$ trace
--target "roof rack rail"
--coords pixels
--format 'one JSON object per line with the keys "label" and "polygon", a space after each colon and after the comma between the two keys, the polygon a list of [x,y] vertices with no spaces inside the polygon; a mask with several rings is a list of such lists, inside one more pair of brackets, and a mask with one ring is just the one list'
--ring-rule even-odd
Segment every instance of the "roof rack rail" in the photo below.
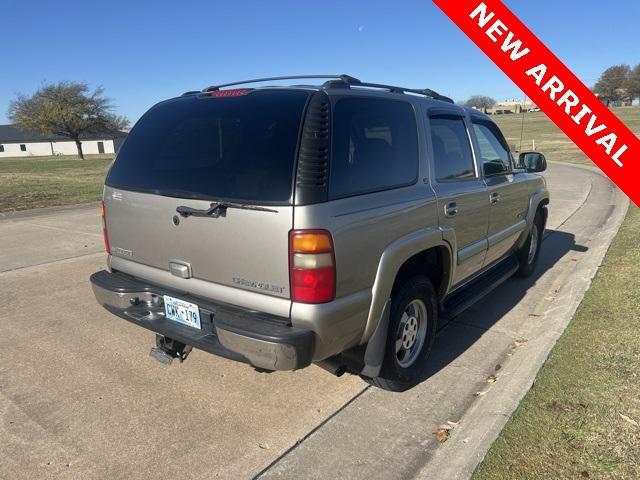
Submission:
{"label": "roof rack rail", "polygon": [[229,83],[206,87],[202,92],[209,92],[216,91],[222,88],[252,83],[258,83],[268,81],[290,80],[297,79],[342,79],[342,77],[347,77],[353,79],[353,78],[346,75],[301,75],[297,76],[292,76],[270,77],[255,79],[246,80]]}
{"label": "roof rack rail", "polygon": [[339,79],[326,81],[323,87],[324,89],[339,87],[345,87],[358,86],[385,89],[393,93],[409,93],[426,96],[436,100],[442,101],[453,104],[455,102],[450,98],[442,95],[430,89],[415,89],[391,85],[363,82],[356,78],[345,75],[341,75]]}
{"label": "roof rack rail", "polygon": [[442,95],[430,89],[414,89],[390,85],[364,82],[354,77],[344,74],[339,75],[308,75],[269,77],[239,81],[206,87],[202,92],[211,92],[220,90],[221,88],[247,84],[252,83],[259,83],[267,81],[273,81],[301,79],[324,79],[328,80],[323,84],[323,88],[327,89],[332,88],[349,88],[352,86],[356,86],[386,89],[394,93],[409,93],[426,96],[436,100],[447,102],[453,104],[455,102],[450,98]]}

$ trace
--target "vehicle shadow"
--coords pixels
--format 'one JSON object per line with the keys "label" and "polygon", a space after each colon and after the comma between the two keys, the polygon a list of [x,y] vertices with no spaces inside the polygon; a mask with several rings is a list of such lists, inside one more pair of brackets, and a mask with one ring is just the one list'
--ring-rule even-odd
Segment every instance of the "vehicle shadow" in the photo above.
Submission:
{"label": "vehicle shadow", "polygon": [[435,340],[433,350],[428,360],[429,364],[422,379],[423,382],[437,373],[459,357],[476,342],[496,323],[515,307],[535,285],[540,277],[571,251],[586,252],[589,248],[575,243],[575,238],[573,234],[556,230],[546,230],[537,267],[533,275],[528,278],[521,278],[513,277],[502,284],[495,290],[469,309],[450,321],[445,325],[439,325],[439,330]]}

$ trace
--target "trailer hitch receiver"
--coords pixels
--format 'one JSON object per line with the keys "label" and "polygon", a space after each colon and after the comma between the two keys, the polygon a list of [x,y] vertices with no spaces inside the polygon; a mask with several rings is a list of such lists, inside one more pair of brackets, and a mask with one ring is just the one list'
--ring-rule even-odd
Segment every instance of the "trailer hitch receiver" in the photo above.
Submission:
{"label": "trailer hitch receiver", "polygon": [[151,348],[150,356],[162,363],[166,365],[171,364],[174,358],[178,358],[181,364],[184,361],[192,350],[192,346],[183,343],[162,335],[156,334],[156,346]]}

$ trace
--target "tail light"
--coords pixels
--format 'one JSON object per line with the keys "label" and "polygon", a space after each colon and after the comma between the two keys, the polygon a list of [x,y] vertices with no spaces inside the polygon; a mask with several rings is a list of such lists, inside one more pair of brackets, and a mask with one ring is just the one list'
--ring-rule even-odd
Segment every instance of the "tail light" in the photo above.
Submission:
{"label": "tail light", "polygon": [[335,298],[336,271],[334,250],[332,238],[329,232],[324,230],[292,230],[290,234],[289,242],[291,295],[294,302],[309,303],[323,303],[331,301]]}
{"label": "tail light", "polygon": [[103,200],[101,204],[101,214],[102,228],[105,247],[107,254],[110,254],[110,246],[107,228],[106,219],[106,208]]}

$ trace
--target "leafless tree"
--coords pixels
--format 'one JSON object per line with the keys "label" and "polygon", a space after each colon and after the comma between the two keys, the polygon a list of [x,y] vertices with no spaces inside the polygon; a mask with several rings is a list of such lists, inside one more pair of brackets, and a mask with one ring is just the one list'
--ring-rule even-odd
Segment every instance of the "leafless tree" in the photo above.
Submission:
{"label": "leafless tree", "polygon": [[497,104],[496,100],[488,96],[478,95],[474,95],[464,102],[464,105],[471,108],[476,108],[486,113],[487,109],[493,108],[492,107]]}
{"label": "leafless tree", "polygon": [[113,113],[114,107],[109,98],[105,97],[103,87],[98,87],[92,93],[86,83],[61,82],[43,86],[31,96],[19,94],[15,99],[10,102],[8,115],[12,122],[23,129],[46,135],[59,135],[67,137],[75,141],[79,158],[84,159],[82,148],[81,137],[86,134],[103,132],[107,130],[121,130],[129,125],[128,119]]}
{"label": "leafless tree", "polygon": [[629,79],[627,85],[627,89],[629,94],[632,99],[640,98],[640,64],[630,71]]}
{"label": "leafless tree", "polygon": [[599,95],[600,99],[609,106],[611,102],[623,101],[629,99],[628,84],[631,72],[629,65],[616,65],[605,70],[596,84],[593,89],[595,93]]}

